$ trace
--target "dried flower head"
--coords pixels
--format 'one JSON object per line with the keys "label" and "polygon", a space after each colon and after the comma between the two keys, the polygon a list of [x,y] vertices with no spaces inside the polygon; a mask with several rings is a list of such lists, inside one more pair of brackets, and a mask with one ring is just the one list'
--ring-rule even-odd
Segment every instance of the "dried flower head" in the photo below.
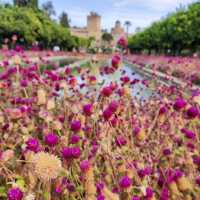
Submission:
{"label": "dried flower head", "polygon": [[36,176],[41,179],[45,182],[50,181],[48,180],[54,179],[58,177],[60,172],[61,172],[62,168],[61,162],[59,158],[51,154],[43,152],[41,152],[36,154],[35,154],[34,158],[33,156],[34,169]]}
{"label": "dried flower head", "polygon": [[29,194],[25,196],[25,200],[35,200],[36,198],[36,197],[33,193],[29,193]]}

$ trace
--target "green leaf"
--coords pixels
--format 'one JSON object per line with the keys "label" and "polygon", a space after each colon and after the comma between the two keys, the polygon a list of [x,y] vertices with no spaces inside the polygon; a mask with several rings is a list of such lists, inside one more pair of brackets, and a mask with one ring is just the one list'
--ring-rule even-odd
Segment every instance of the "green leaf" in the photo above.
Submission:
{"label": "green leaf", "polygon": [[16,182],[16,183],[20,189],[25,190],[25,181],[22,179],[18,179]]}
{"label": "green leaf", "polygon": [[6,192],[6,188],[4,186],[0,186],[0,197],[6,197],[7,196]]}
{"label": "green leaf", "polygon": [[48,192],[44,192],[44,198],[45,200],[49,200],[50,196]]}

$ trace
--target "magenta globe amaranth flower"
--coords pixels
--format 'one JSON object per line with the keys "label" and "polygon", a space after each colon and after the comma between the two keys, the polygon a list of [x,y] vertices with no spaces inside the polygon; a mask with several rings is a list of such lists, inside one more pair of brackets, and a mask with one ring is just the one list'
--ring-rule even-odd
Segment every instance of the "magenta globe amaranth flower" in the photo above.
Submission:
{"label": "magenta globe amaranth flower", "polygon": [[187,111],[187,115],[189,119],[193,119],[197,117],[199,114],[199,109],[198,108],[193,106],[194,107],[190,107]]}
{"label": "magenta globe amaranth flower", "polygon": [[120,80],[124,83],[122,84],[126,84],[130,82],[130,78],[127,76],[123,76],[125,77],[121,77]]}
{"label": "magenta globe amaranth flower", "polygon": [[105,195],[100,194],[97,196],[97,200],[106,200],[104,196]]}
{"label": "magenta globe amaranth flower", "polygon": [[119,64],[121,59],[119,55],[114,55],[112,58],[111,63],[113,68],[114,67],[115,69],[118,68]]}
{"label": "magenta globe amaranth flower", "polygon": [[98,193],[102,193],[102,191],[104,188],[104,182],[100,181],[96,183],[97,194]]}
{"label": "magenta globe amaranth flower", "polygon": [[87,104],[83,106],[83,113],[87,116],[93,115],[92,114],[93,108],[92,104]]}
{"label": "magenta globe amaranth flower", "polygon": [[111,122],[112,126],[115,127],[116,127],[118,123],[118,119],[115,117],[113,117],[110,122]]}
{"label": "magenta globe amaranth flower", "polygon": [[195,139],[196,138],[196,134],[193,132],[185,128],[183,128],[182,130],[181,128],[181,132],[185,135],[186,138],[191,139]]}
{"label": "magenta globe amaranth flower", "polygon": [[123,146],[127,144],[126,138],[123,136],[117,136],[116,140],[115,141],[117,146]]}
{"label": "magenta globe amaranth flower", "polygon": [[51,133],[45,136],[45,142],[48,146],[52,147],[58,144],[58,141],[59,139],[57,135],[53,133]]}
{"label": "magenta globe amaranth flower", "polygon": [[168,109],[167,108],[166,106],[162,106],[159,111],[159,114],[162,115],[166,113]]}
{"label": "magenta globe amaranth flower", "polygon": [[170,193],[168,188],[167,187],[163,187],[160,195],[160,200],[170,200]]}
{"label": "magenta globe amaranth flower", "polygon": [[174,170],[174,174],[173,177],[175,181],[180,178],[184,175],[182,171],[178,169],[175,171]]}
{"label": "magenta globe amaranth flower", "polygon": [[140,169],[138,170],[138,174],[141,178],[145,178],[143,177],[150,175],[152,173],[152,169],[150,167],[146,167],[144,169]]}
{"label": "magenta globe amaranth flower", "polygon": [[71,124],[71,130],[75,132],[77,132],[81,130],[81,122],[78,120],[74,120],[76,121],[72,121]]}
{"label": "magenta globe amaranth flower", "polygon": [[200,177],[199,175],[196,179],[196,183],[199,187],[200,185]]}
{"label": "magenta globe amaranth flower", "polygon": [[17,188],[13,188],[9,189],[8,194],[8,200],[22,200],[23,198],[23,193],[20,189],[16,187]]}
{"label": "magenta globe amaranth flower", "polygon": [[123,176],[120,180],[119,182],[119,186],[124,189],[128,188],[132,185],[132,181],[128,176]]}
{"label": "magenta globe amaranth flower", "polygon": [[104,119],[108,121],[112,116],[113,114],[113,112],[108,108],[103,111],[103,115]]}
{"label": "magenta globe amaranth flower", "polygon": [[23,87],[27,87],[28,85],[28,81],[26,80],[21,80],[20,84],[22,88]]}
{"label": "magenta globe amaranth flower", "polygon": [[112,101],[109,105],[109,107],[108,107],[112,112],[116,112],[119,106],[119,103],[116,101]]}
{"label": "magenta globe amaranth flower", "polygon": [[81,153],[81,151],[79,147],[65,147],[63,148],[61,153],[62,153],[63,158],[68,159],[76,159],[80,157]]}
{"label": "magenta globe amaranth flower", "polygon": [[109,87],[104,87],[101,92],[102,95],[106,97],[109,97],[112,93],[112,89]]}
{"label": "magenta globe amaranth flower", "polygon": [[70,147],[65,147],[63,148],[61,153],[62,153],[63,158],[67,159],[71,159],[72,157],[72,151]]}
{"label": "magenta globe amaranth flower", "polygon": [[174,104],[173,106],[174,110],[179,111],[184,108],[187,104],[187,102],[183,99],[177,99]]}
{"label": "magenta globe amaranth flower", "polygon": [[70,75],[71,73],[71,68],[67,67],[65,69],[65,73],[66,75]]}
{"label": "magenta globe amaranth flower", "polygon": [[71,144],[75,144],[79,142],[81,138],[79,135],[74,134],[74,135],[71,136],[70,141]]}
{"label": "magenta globe amaranth flower", "polygon": [[141,128],[137,126],[133,129],[133,135],[135,136],[139,134],[141,130]]}
{"label": "magenta globe amaranth flower", "polygon": [[69,192],[75,192],[76,189],[74,184],[72,183],[68,183],[66,184],[66,188],[67,188]]}
{"label": "magenta globe amaranth flower", "polygon": [[132,198],[131,200],[140,200],[140,197],[135,196],[133,197]]}
{"label": "magenta globe amaranth flower", "polygon": [[27,147],[26,145],[26,149],[31,151],[36,152],[39,150],[39,144],[38,140],[34,139],[35,138],[31,138],[27,140],[26,143]]}
{"label": "magenta globe amaranth flower", "polygon": [[14,74],[17,73],[17,68],[16,67],[12,67],[7,70],[8,75]]}
{"label": "magenta globe amaranth flower", "polygon": [[198,165],[199,167],[200,165],[200,156],[194,156],[193,159],[194,164]]}
{"label": "magenta globe amaranth flower", "polygon": [[86,172],[90,167],[90,162],[87,160],[83,160],[85,161],[81,161],[80,166],[80,168],[82,172]]}
{"label": "magenta globe amaranth flower", "polygon": [[163,155],[168,156],[171,154],[171,150],[169,148],[165,148],[163,151]]}
{"label": "magenta globe amaranth flower", "polygon": [[128,45],[128,42],[126,38],[124,37],[120,37],[118,41],[117,42],[118,46],[124,49],[126,49]]}
{"label": "magenta globe amaranth flower", "polygon": [[148,198],[152,198],[153,196],[153,189],[151,187],[147,187],[146,189],[146,193],[145,197]]}
{"label": "magenta globe amaranth flower", "polygon": [[54,190],[55,193],[57,194],[61,194],[62,192],[62,185],[57,185]]}

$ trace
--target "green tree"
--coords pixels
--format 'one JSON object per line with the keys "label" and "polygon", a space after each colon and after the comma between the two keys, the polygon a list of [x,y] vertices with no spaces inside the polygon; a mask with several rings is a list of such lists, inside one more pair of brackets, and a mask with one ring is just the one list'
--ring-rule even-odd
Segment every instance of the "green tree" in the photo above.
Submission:
{"label": "green tree", "polygon": [[109,32],[104,32],[102,35],[102,40],[106,42],[108,44],[110,44],[113,39],[113,38],[112,34],[108,33]]}
{"label": "green tree", "polygon": [[65,27],[69,28],[70,26],[70,21],[67,13],[66,12],[62,12],[59,18],[60,24],[61,25],[64,27]]}
{"label": "green tree", "polygon": [[52,1],[48,1],[44,3],[43,2],[42,7],[43,11],[50,17],[54,15],[56,15],[56,14]]}
{"label": "green tree", "polygon": [[200,2],[197,2],[190,5],[186,8],[182,7],[171,13],[167,15],[167,17],[160,20],[154,23],[142,31],[138,32],[133,36],[129,40],[129,47],[132,52],[139,52],[146,51],[150,53],[154,52],[158,54],[164,53],[166,54],[170,53],[172,55],[181,55],[185,50],[190,54],[195,52],[200,51]]}
{"label": "green tree", "polygon": [[18,39],[17,43],[20,43],[27,48],[31,46],[33,42],[38,41],[40,45],[44,48],[53,48],[54,45],[59,45],[61,49],[66,50],[72,50],[76,44],[74,38],[70,34],[69,29],[63,27],[58,24],[50,19],[43,11],[37,10],[31,8],[14,6],[15,7],[5,7],[1,6],[0,9],[0,19],[1,17],[0,26],[0,44],[3,44],[4,38],[12,38],[13,34],[17,35]]}
{"label": "green tree", "polygon": [[14,0],[14,5],[19,6],[28,6],[34,8],[38,8],[38,0]]}

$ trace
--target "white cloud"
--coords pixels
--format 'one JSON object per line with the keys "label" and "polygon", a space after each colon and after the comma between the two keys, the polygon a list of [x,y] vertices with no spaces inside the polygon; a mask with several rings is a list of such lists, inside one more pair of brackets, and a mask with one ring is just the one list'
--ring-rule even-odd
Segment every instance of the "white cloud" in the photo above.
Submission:
{"label": "white cloud", "polygon": [[133,6],[137,7],[144,8],[156,11],[161,11],[159,12],[165,11],[170,9],[171,10],[177,8],[180,4],[184,5],[188,5],[186,4],[196,1],[194,0],[110,0],[113,2],[113,6],[117,8],[125,7],[129,6]]}
{"label": "white cloud", "polygon": [[133,32],[134,31],[136,27],[144,27],[148,26],[153,22],[158,20],[165,16],[170,12],[174,11],[180,4],[183,5],[187,5],[192,2],[195,2],[195,0],[110,0],[108,1],[112,2],[113,8],[111,12],[106,14],[106,22],[103,22],[108,26],[110,25],[109,24],[112,20],[112,25],[116,19],[119,19],[124,22],[124,21],[128,20],[132,22],[132,26],[130,30]]}
{"label": "white cloud", "polygon": [[109,29],[114,26],[116,20],[120,20],[123,25],[126,20],[131,21],[132,25],[130,29],[133,33],[136,27],[145,27],[150,25],[154,21],[156,21],[167,15],[170,12],[176,9],[180,4],[187,5],[187,4],[196,1],[194,0],[102,0],[102,5],[109,4],[103,11],[101,5],[99,8],[94,6],[80,6],[81,7],[74,6],[65,11],[68,13],[71,20],[71,26],[78,26],[82,27],[87,25],[87,21],[86,17],[93,8],[102,16],[102,28],[106,28]]}
{"label": "white cloud", "polygon": [[120,20],[122,24],[123,25],[126,20],[130,21],[132,25],[130,28],[130,32],[134,32],[135,28],[138,27],[145,27],[149,25],[154,21],[159,20],[161,16],[160,15],[156,15],[153,13],[137,12],[125,10],[123,12],[123,9],[115,9],[111,11],[113,12],[108,12],[102,15],[102,25],[107,28],[109,29],[111,26],[113,27],[116,20]]}

